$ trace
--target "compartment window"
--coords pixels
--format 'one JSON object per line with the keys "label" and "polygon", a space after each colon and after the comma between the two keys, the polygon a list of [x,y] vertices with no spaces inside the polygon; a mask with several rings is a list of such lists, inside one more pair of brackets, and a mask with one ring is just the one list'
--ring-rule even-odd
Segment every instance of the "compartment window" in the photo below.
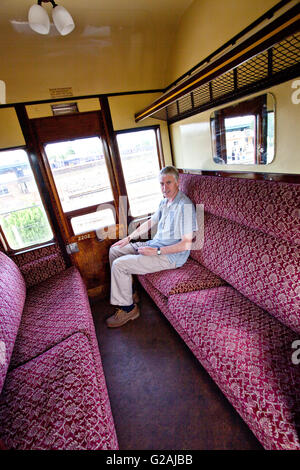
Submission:
{"label": "compartment window", "polygon": [[150,128],[136,131],[123,131],[117,133],[117,139],[123,172],[125,180],[132,217],[144,216],[155,211],[162,197],[159,181],[160,162],[162,158],[160,151],[158,129]]}
{"label": "compartment window", "polygon": [[103,145],[101,139],[95,135],[95,137],[83,138],[46,144],[45,149],[46,154],[51,170],[62,208],[66,217],[70,222],[74,234],[77,235],[98,229],[101,227],[115,224],[115,209],[113,201],[113,195],[108,171],[105,160]]}
{"label": "compartment window", "polygon": [[71,224],[75,235],[77,235],[96,230],[96,231],[101,229],[104,227],[108,227],[113,225],[116,223],[115,219],[115,215],[114,211],[110,208],[105,208],[107,209],[102,209],[95,212],[88,213],[81,216],[73,217],[71,220]]}
{"label": "compartment window", "polygon": [[220,164],[268,164],[274,159],[274,100],[272,95],[268,93],[240,103],[215,111],[211,117],[211,130],[214,162]]}
{"label": "compartment window", "polygon": [[43,244],[53,240],[53,235],[34,177],[29,161],[27,153],[24,149],[13,149],[15,150],[0,151],[0,220],[1,234],[8,251],[17,251],[25,248]]}

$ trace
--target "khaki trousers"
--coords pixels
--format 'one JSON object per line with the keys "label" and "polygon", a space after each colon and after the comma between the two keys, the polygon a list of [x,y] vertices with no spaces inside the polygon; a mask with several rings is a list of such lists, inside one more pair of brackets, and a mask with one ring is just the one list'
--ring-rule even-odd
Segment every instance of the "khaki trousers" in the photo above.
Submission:
{"label": "khaki trousers", "polygon": [[175,263],[171,263],[166,255],[152,256],[140,255],[136,249],[140,246],[144,246],[146,242],[137,242],[135,243],[130,243],[122,248],[118,247],[111,247],[109,253],[109,257],[111,272],[111,292],[110,301],[112,305],[123,306],[127,306],[133,304],[132,291],[132,274],[145,274],[175,268]]}

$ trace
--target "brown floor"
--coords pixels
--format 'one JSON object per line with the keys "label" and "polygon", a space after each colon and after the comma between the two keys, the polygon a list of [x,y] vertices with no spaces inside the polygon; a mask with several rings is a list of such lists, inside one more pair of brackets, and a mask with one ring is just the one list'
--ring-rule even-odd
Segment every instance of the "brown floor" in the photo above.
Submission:
{"label": "brown floor", "polygon": [[213,381],[145,291],[140,287],[142,316],[118,329],[106,328],[105,319],[115,311],[108,301],[91,301],[91,305],[113,414],[118,437],[120,450],[253,450],[262,449],[261,445],[227,400]]}

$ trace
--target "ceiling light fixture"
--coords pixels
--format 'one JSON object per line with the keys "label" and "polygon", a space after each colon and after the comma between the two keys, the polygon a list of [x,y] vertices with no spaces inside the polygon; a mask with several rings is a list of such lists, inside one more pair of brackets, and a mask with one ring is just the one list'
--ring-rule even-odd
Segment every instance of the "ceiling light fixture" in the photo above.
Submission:
{"label": "ceiling light fixture", "polygon": [[57,29],[61,35],[66,35],[70,33],[75,27],[72,17],[68,11],[62,6],[57,5],[53,0],[38,0],[37,4],[32,5],[29,10],[28,17],[28,22],[31,29],[40,34],[45,35],[49,33],[50,29],[50,22],[49,17],[46,10],[42,7],[41,3],[51,3],[53,8],[52,12],[52,16],[54,24]]}

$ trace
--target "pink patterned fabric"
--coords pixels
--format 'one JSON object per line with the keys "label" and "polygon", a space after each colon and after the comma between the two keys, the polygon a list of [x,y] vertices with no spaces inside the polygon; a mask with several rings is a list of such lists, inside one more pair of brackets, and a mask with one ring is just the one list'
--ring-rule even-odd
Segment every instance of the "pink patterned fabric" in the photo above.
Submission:
{"label": "pink patterned fabric", "polygon": [[37,356],[74,333],[80,331],[86,334],[90,337],[94,336],[94,326],[85,286],[78,271],[74,266],[57,275],[52,277],[40,284],[29,289],[17,337],[15,343],[15,347],[11,359],[10,368],[14,368],[27,361]]}
{"label": "pink patterned fabric", "polygon": [[170,310],[168,306],[168,298],[165,296],[154,287],[148,279],[144,276],[139,275],[138,278],[141,284],[154,301],[161,311],[166,317],[171,324],[179,334],[184,341],[191,349],[194,354],[198,357],[194,349],[190,345],[190,339],[187,333],[183,327],[179,324],[174,316]]}
{"label": "pink patterned fabric", "polygon": [[4,253],[0,252],[0,336],[0,392],[2,390],[18,330],[24,304],[26,293],[26,289],[24,280],[20,271],[13,261],[7,256]]}
{"label": "pink patterned fabric", "polygon": [[7,450],[6,446],[5,446],[1,440],[0,441],[0,450]]}
{"label": "pink patterned fabric", "polygon": [[[102,367],[95,363],[87,337],[81,333],[77,333],[38,357],[8,373],[6,382],[0,400],[0,438],[9,449],[37,450],[118,450],[118,444],[108,398]],[[94,373],[97,366],[98,374]],[[97,378],[101,377],[101,383]]]}
{"label": "pink patterned fabric", "polygon": [[172,295],[169,300],[158,291],[144,276],[139,276],[140,282],[194,354],[242,417],[265,448],[271,450],[300,450],[299,432],[300,397],[297,392],[300,388],[300,367],[292,364],[291,356],[293,351],[291,345],[298,336],[232,288],[228,286],[191,293]]}
{"label": "pink patterned fabric", "polygon": [[29,289],[25,302],[26,291],[25,282],[19,269],[5,254],[0,253],[0,366],[1,370],[0,421],[0,442],[5,448],[14,449],[119,449],[112,415],[95,331],[85,286],[77,269],[73,267]]}
{"label": "pink patterned fabric", "polygon": [[300,331],[300,223],[300,185],[184,174],[180,176],[180,187],[195,204],[205,204],[204,246],[191,252],[190,258],[204,266],[231,285],[171,295],[171,279],[164,281],[169,288],[162,288],[156,278],[160,278],[161,273],[153,276],[138,276],[141,283],[174,327],[255,434],[266,449],[300,449],[299,433],[300,425],[300,368],[292,363],[292,345]]}
{"label": "pink patterned fabric", "polygon": [[300,333],[300,208],[300,185],[295,184],[234,178],[225,178],[184,174],[180,176],[180,187],[194,202],[204,204],[205,218],[204,247],[200,250],[192,250],[190,256],[221,277],[258,305],[272,314],[286,325]]}
{"label": "pink patterned fabric", "polygon": [[232,288],[228,286],[204,291],[170,296],[168,304],[175,325],[180,325],[188,336],[187,343],[203,365],[256,435],[266,449],[300,449],[300,444],[298,431],[300,423],[300,396],[297,392],[300,388],[300,368],[292,364],[292,343],[298,336]]}
{"label": "pink patterned fabric", "polygon": [[24,266],[24,265],[35,261],[44,257],[50,256],[54,254],[62,257],[62,254],[60,248],[58,244],[52,244],[32,250],[26,251],[22,253],[18,253],[14,258],[14,260],[19,267]]}
{"label": "pink patterned fabric", "polygon": [[144,275],[163,295],[168,296],[177,293],[181,293],[210,288],[226,284],[226,282],[203,266],[192,259],[188,259],[182,267],[176,269],[172,269]]}
{"label": "pink patterned fabric", "polygon": [[180,174],[180,189],[196,204],[204,204],[204,210],[213,214],[228,219],[250,228],[259,230],[275,237],[289,241],[295,244],[300,244],[300,185],[281,182],[251,180],[240,178],[225,178],[212,176]]}
{"label": "pink patterned fabric", "polygon": [[205,228],[204,245],[201,251],[194,251],[192,256],[202,264],[222,278],[255,303],[270,313],[287,326],[300,334],[300,246],[289,243],[285,240],[280,240],[222,218],[207,213],[205,219]]}
{"label": "pink patterned fabric", "polygon": [[60,249],[58,245],[53,244],[45,247],[19,254],[14,257],[14,260],[19,267],[24,277],[27,287],[33,286],[61,272],[66,269],[66,265]]}

